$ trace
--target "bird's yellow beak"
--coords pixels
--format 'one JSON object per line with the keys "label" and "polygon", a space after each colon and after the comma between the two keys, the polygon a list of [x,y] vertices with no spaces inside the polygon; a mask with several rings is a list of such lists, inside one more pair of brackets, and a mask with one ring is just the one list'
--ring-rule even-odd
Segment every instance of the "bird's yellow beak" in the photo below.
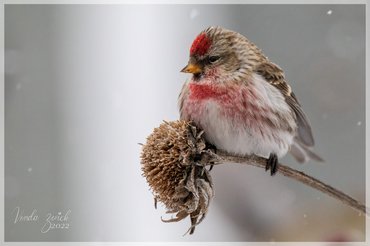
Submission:
{"label": "bird's yellow beak", "polygon": [[198,74],[202,72],[202,68],[199,65],[190,63],[182,69],[181,72],[187,73]]}

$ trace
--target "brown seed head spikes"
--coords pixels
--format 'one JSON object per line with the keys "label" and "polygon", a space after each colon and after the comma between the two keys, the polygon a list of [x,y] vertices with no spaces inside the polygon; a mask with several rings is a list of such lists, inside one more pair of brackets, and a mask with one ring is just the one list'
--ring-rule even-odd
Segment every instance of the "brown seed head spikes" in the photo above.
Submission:
{"label": "brown seed head spikes", "polygon": [[165,222],[176,222],[190,216],[191,226],[188,231],[191,235],[196,227],[204,218],[207,212],[211,200],[214,195],[212,179],[204,164],[200,162],[206,150],[206,143],[202,136],[203,132],[199,132],[190,122],[182,121],[163,122],[159,127],[154,129],[153,133],[147,138],[147,142],[143,147],[141,155],[141,162],[143,174],[152,190],[156,200],[162,202],[167,208],[167,213],[176,213],[175,217],[167,220],[161,219]]}

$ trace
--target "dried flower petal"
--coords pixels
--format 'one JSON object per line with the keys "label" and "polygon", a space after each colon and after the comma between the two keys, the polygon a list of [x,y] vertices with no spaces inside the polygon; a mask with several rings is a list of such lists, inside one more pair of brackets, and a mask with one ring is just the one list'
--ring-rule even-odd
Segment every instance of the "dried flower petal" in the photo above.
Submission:
{"label": "dried flower petal", "polygon": [[188,231],[192,234],[196,226],[204,219],[211,201],[214,195],[212,179],[208,171],[200,161],[206,150],[206,142],[202,136],[203,132],[199,130],[189,122],[183,121],[163,122],[159,127],[154,129],[153,133],[147,138],[147,142],[143,147],[141,155],[141,162],[143,174],[152,190],[156,200],[162,202],[167,208],[167,213],[176,213],[175,217],[167,220],[161,219],[165,222],[176,222],[190,216],[191,226]]}

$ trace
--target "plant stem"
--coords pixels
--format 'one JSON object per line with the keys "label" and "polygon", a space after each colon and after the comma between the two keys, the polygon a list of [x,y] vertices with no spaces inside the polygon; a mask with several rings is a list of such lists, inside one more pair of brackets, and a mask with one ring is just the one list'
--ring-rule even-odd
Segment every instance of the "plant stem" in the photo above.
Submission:
{"label": "plant stem", "polygon": [[[294,169],[282,164],[279,164],[278,172],[284,176],[291,178],[304,184],[320,191],[330,196],[339,200],[348,205],[352,208],[364,214],[370,215],[368,214],[366,206],[362,204],[358,201],[331,186],[326,184],[319,180],[300,171]],[[243,164],[250,165],[262,168],[265,168],[266,163],[267,159],[255,155],[242,157],[238,156],[234,156],[224,152],[217,150],[217,153],[207,152],[211,157],[214,162],[213,164],[216,165],[230,162],[233,163]]]}

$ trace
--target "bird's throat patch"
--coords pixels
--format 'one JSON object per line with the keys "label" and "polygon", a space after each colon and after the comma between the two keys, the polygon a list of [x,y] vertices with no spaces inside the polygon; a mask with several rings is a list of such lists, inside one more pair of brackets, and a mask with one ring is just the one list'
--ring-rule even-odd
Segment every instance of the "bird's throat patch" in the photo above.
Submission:
{"label": "bird's throat patch", "polygon": [[211,45],[211,41],[207,36],[205,33],[200,33],[193,42],[191,47],[190,50],[190,55],[203,55],[207,52]]}
{"label": "bird's throat patch", "polygon": [[227,95],[227,91],[226,88],[220,88],[216,86],[210,84],[206,84],[190,83],[189,87],[190,89],[190,99],[201,100],[213,98],[217,99],[224,95]]}

